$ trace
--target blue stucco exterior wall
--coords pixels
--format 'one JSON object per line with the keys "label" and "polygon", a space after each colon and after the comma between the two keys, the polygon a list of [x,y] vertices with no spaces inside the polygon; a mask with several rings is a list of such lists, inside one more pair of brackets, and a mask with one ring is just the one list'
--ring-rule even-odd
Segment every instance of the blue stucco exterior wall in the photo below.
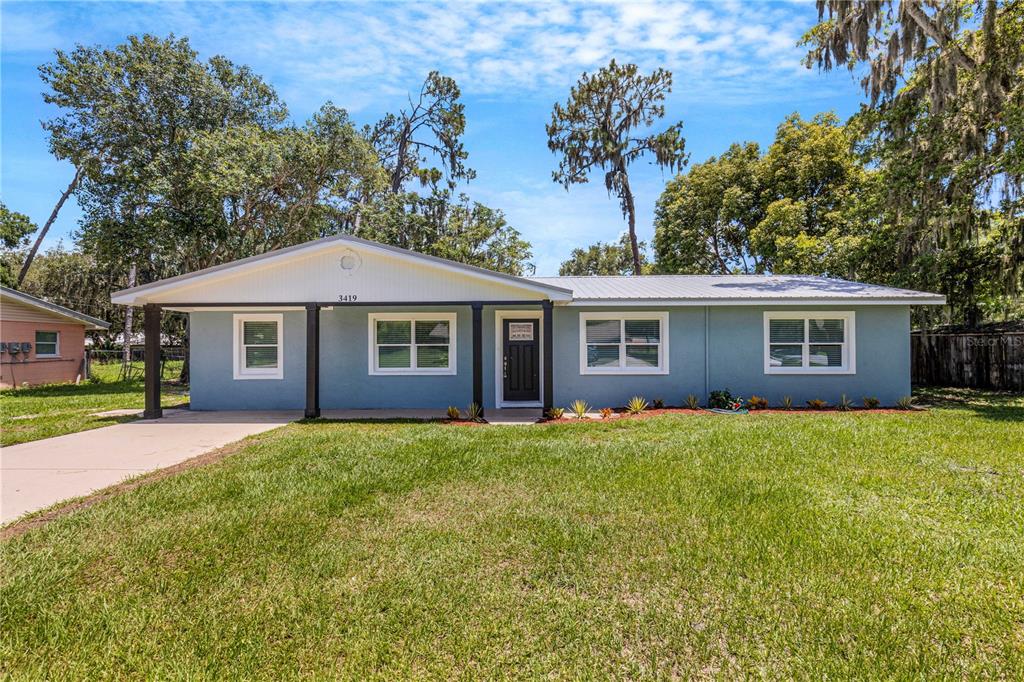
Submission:
{"label": "blue stucco exterior wall", "polygon": [[[727,388],[746,397],[757,393],[776,403],[788,394],[796,405],[817,397],[834,404],[844,392],[852,400],[874,395],[887,405],[910,393],[910,319],[908,306],[812,306],[810,311],[851,310],[856,313],[856,373],[847,375],[764,375],[763,365],[763,306],[683,307],[653,307],[645,310],[669,312],[669,375],[581,375],[579,371],[579,313],[617,310],[613,307],[556,307],[554,311],[554,401],[557,406],[582,398],[595,407],[624,405],[633,394],[678,405],[691,393],[704,399],[708,390]],[[372,376],[368,374],[368,309],[339,307],[321,312],[321,408],[464,407],[472,400],[472,320],[470,307],[438,306],[411,309],[407,312],[456,312],[457,375],[429,376]],[[193,409],[303,409],[305,393],[305,311],[284,312],[285,358],[283,380],[234,380],[232,374],[232,312],[197,312],[190,315],[191,351],[191,401]],[[483,383],[485,407],[496,406],[496,307],[487,306],[483,318]],[[770,309],[800,310],[791,306]]]}
{"label": "blue stucco exterior wall", "polygon": [[710,390],[726,388],[745,397],[754,394],[765,397],[774,405],[788,394],[798,406],[811,399],[821,399],[833,404],[837,403],[843,394],[859,403],[863,396],[875,396],[885,405],[893,405],[899,398],[910,394],[910,323],[909,306],[813,306],[814,311],[855,311],[856,374],[839,375],[765,375],[763,367],[763,307],[718,307],[709,309],[709,362]]}

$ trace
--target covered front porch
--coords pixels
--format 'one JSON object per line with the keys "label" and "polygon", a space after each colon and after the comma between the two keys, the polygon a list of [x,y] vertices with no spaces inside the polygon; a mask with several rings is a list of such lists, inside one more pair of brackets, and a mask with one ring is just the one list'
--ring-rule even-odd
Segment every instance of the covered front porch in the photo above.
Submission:
{"label": "covered front porch", "polygon": [[[257,388],[279,400],[288,393],[288,404],[253,402],[252,409],[282,409],[302,407],[307,418],[378,418],[388,410],[365,408],[415,408],[441,417],[449,403],[464,410],[470,402],[479,405],[490,421],[533,421],[553,405],[553,302],[547,298],[522,300],[424,301],[201,302],[177,301],[144,304],[146,351],[146,418],[161,417],[158,375],[160,322],[165,311],[183,312],[193,317],[193,340],[191,353],[194,406],[199,392],[198,409],[246,409],[234,403],[220,405],[210,396],[228,396]],[[381,377],[367,371],[374,361],[367,358],[366,320],[376,316],[389,317],[389,312],[429,317],[438,310],[458,311],[459,324],[453,330],[452,350],[455,354],[455,336],[462,337],[458,352],[463,357],[449,377]],[[225,333],[230,335],[231,316],[249,313],[256,315],[272,312],[286,317],[288,324],[280,329],[290,342],[281,346],[279,362],[288,381],[240,382],[231,380],[228,360],[216,354],[223,351]],[[539,394],[531,401],[503,400],[502,376],[509,371],[504,352],[510,346],[500,343],[511,319],[523,323],[524,319],[537,321],[536,355],[539,362]],[[195,325],[195,318],[208,319],[222,316],[224,321],[217,324],[219,337],[202,336],[202,325]],[[429,401],[401,402],[402,391],[429,392]],[[530,418],[524,409],[498,413],[496,409],[531,407]],[[381,404],[383,393],[392,394],[391,403]],[[359,403],[360,393],[367,399]]]}

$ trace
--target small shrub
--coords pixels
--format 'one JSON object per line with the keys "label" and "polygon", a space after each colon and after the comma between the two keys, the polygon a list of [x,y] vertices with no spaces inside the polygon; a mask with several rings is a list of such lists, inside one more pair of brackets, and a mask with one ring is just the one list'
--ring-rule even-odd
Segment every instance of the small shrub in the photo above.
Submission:
{"label": "small shrub", "polygon": [[766,409],[769,403],[767,399],[753,394],[747,402],[748,409],[757,410]]}
{"label": "small shrub", "polygon": [[483,422],[483,408],[478,404],[473,401],[466,409],[467,419],[476,422]]}
{"label": "small shrub", "polygon": [[664,400],[660,398],[655,398],[652,402],[652,409],[663,409],[665,406]]}
{"label": "small shrub", "polygon": [[912,396],[903,396],[897,400],[896,405],[898,409],[905,410],[910,410],[914,408],[915,398]]}
{"label": "small shrub", "polygon": [[699,399],[695,394],[689,394],[686,399],[686,404],[688,408],[692,410],[696,410],[700,408]]}
{"label": "small shrub", "polygon": [[862,399],[862,403],[866,409],[876,409],[880,406],[880,401],[875,397],[869,397],[867,396]]}
{"label": "small shrub", "polygon": [[585,418],[590,409],[590,405],[584,400],[575,400],[570,404],[569,408],[576,418],[581,420]]}
{"label": "small shrub", "polygon": [[452,420],[458,420],[461,418],[461,414],[459,408],[452,406],[448,406],[446,413],[448,418]]}
{"label": "small shrub", "polygon": [[564,408],[558,407],[553,407],[548,410],[547,415],[549,419],[554,420],[560,420],[564,415]]}
{"label": "small shrub", "polygon": [[607,407],[601,408],[600,413],[602,419],[609,419],[614,413],[614,409]]}
{"label": "small shrub", "polygon": [[788,395],[784,395],[782,399],[782,405],[783,409],[788,410],[792,410],[792,397]]}
{"label": "small shrub", "polygon": [[853,402],[845,395],[847,394],[842,394],[840,400],[837,405],[837,409],[840,411],[848,411],[852,408]]}
{"label": "small shrub", "polygon": [[711,391],[709,395],[708,406],[717,409],[732,409],[732,405],[736,400],[728,389]]}
{"label": "small shrub", "polygon": [[819,399],[811,399],[813,400],[808,400],[806,404],[812,409],[820,410],[825,408],[829,405],[826,401]]}
{"label": "small shrub", "polygon": [[643,397],[635,396],[626,404],[627,411],[631,414],[637,414],[642,412],[647,409],[648,405],[647,401]]}

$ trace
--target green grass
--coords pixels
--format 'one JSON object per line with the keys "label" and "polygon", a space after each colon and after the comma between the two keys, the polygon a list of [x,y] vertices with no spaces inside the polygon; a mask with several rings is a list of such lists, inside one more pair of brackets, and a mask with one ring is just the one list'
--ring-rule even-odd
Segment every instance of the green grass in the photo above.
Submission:
{"label": "green grass", "polygon": [[1024,673],[1024,399],[1006,397],[924,412],[688,416],[529,427],[461,427],[432,424],[299,423],[252,438],[241,452],[220,462],[156,482],[5,541],[0,583],[0,673],[19,678],[218,678],[591,677],[1021,677]]}
{"label": "green grass", "polygon": [[[84,382],[80,384],[56,384],[0,391],[0,447],[101,427],[131,420],[136,417],[95,417],[94,413],[117,409],[144,407],[143,381],[141,377],[128,381],[117,381],[119,365],[93,365],[93,376],[99,378],[99,382]],[[162,404],[167,407],[181,404],[188,401],[183,388],[173,385],[164,385],[162,389]],[[168,362],[164,373],[165,377],[177,376],[180,366],[180,361],[176,369]]]}

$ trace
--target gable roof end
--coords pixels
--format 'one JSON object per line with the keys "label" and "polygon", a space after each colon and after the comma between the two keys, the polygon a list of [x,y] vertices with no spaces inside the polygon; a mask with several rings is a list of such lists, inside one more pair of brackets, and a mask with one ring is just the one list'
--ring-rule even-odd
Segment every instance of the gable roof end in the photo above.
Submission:
{"label": "gable roof end", "polygon": [[233,276],[251,268],[261,267],[292,258],[309,255],[321,250],[342,244],[348,244],[440,269],[458,272],[465,275],[545,294],[553,300],[571,301],[572,291],[557,285],[498,272],[429,255],[348,235],[336,235],[245,258],[128,289],[117,291],[110,296],[113,303],[125,305],[139,305],[148,302],[148,298],[158,293],[162,295],[179,287],[193,286],[207,280],[223,276]]}
{"label": "gable roof end", "polygon": [[86,329],[93,330],[105,330],[110,327],[110,323],[100,319],[70,309],[4,286],[0,286],[0,297],[7,297],[24,305],[39,309],[49,313],[70,319],[85,325]]}

